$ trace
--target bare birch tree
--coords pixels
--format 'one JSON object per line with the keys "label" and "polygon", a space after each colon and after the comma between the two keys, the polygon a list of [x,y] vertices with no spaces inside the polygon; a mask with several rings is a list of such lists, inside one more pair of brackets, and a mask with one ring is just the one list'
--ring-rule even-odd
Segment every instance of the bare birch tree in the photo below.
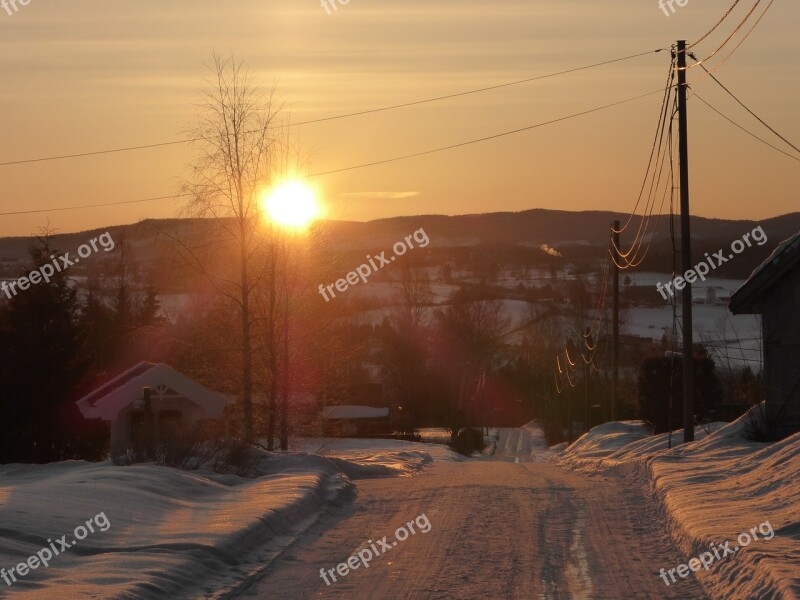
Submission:
{"label": "bare birch tree", "polygon": [[280,111],[274,100],[274,89],[266,95],[252,84],[251,77],[233,58],[222,58],[214,54],[209,88],[202,93],[202,103],[197,125],[190,133],[197,142],[198,153],[191,166],[191,173],[182,190],[191,197],[186,208],[191,215],[213,219],[236,249],[234,263],[215,269],[204,263],[185,246],[188,259],[208,278],[216,291],[229,301],[234,308],[239,328],[239,350],[241,357],[241,382],[240,395],[243,409],[245,441],[252,441],[254,437],[253,414],[253,378],[254,312],[251,305],[253,292],[266,268],[267,233],[261,222],[260,195],[272,182],[275,168],[276,140],[272,133]]}

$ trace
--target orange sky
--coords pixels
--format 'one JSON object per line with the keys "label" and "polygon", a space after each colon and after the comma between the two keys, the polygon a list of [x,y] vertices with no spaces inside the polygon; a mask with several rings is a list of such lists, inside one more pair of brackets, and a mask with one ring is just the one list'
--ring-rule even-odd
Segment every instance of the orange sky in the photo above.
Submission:
{"label": "orange sky", "polygon": [[[33,0],[11,16],[0,8],[0,162],[179,139],[192,122],[211,50],[236,53],[268,86],[275,79],[295,122],[437,96],[539,75],[663,47],[680,38],[697,39],[725,12],[731,0],[692,0],[667,18],[656,1],[477,0],[353,0],[329,16],[316,0],[274,0],[135,2]],[[453,214],[534,208],[631,210],[643,176],[660,102],[656,94],[636,102],[506,138],[402,162],[322,177],[317,181],[334,217],[360,220],[421,213]],[[661,53],[596,69],[437,103],[296,128],[298,139],[311,153],[313,171],[325,171],[443,146],[549,120],[658,89],[665,80],[669,57]],[[761,218],[798,210],[800,164],[766,148],[693,100],[689,107],[692,206],[695,214],[731,218]],[[0,213],[164,196],[173,193],[193,154],[188,144],[158,149],[73,160],[0,167]],[[778,0],[744,45],[715,74],[771,125],[800,146],[800,65],[796,30],[800,17],[799,3]],[[47,224],[64,232],[177,215],[178,202],[162,201],[113,207],[0,217],[0,235],[28,235]],[[785,147],[707,79],[694,89],[738,122],[778,146]],[[749,0],[736,10],[719,32],[696,49],[699,56],[714,49],[754,2]]]}

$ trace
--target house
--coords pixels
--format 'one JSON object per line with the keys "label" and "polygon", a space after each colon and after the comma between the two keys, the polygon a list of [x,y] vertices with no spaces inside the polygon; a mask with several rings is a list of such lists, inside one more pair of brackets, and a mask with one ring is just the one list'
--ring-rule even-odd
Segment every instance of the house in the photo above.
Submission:
{"label": "house", "polygon": [[384,435],[392,432],[393,428],[390,418],[390,409],[386,407],[378,407],[355,405],[341,405],[337,406],[327,406],[323,408],[323,435],[329,435],[347,437],[364,437],[372,435]]}
{"label": "house", "polygon": [[[175,431],[196,425],[202,420],[221,416],[226,405],[226,399],[220,394],[210,390],[165,364],[140,362],[76,402],[84,418],[101,420],[110,424],[111,451],[123,448],[141,439],[149,418],[157,435],[166,436]],[[149,388],[150,406],[149,416],[145,400],[145,388]]]}
{"label": "house", "polygon": [[800,430],[800,317],[797,312],[800,305],[800,231],[790,238],[782,242],[770,256],[754,271],[746,282],[732,295],[729,307],[733,314],[761,314],[764,368],[763,373],[765,398],[769,420],[773,425],[773,432],[780,438]]}

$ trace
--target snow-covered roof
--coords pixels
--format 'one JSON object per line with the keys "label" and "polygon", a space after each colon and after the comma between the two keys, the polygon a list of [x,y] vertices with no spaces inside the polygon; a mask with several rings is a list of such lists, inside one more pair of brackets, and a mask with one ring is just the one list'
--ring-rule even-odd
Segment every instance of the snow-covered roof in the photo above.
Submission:
{"label": "snow-covered roof", "polygon": [[164,363],[156,364],[142,361],[76,402],[84,418],[99,418],[106,421],[114,420],[120,411],[141,398],[141,389],[147,385],[154,390],[153,400],[157,400],[160,396],[182,397],[198,405],[210,418],[221,415],[226,405],[226,400],[222,395],[203,386]]}
{"label": "snow-covered roof", "polygon": [[389,416],[389,407],[376,407],[353,405],[341,405],[339,406],[326,406],[323,410],[323,418],[328,419],[357,419],[384,418]]}
{"label": "snow-covered roof", "polygon": [[733,314],[760,313],[763,308],[760,302],[763,293],[781,279],[800,262],[800,231],[791,237],[781,242],[768,258],[756,268],[745,283],[732,294],[729,307]]}

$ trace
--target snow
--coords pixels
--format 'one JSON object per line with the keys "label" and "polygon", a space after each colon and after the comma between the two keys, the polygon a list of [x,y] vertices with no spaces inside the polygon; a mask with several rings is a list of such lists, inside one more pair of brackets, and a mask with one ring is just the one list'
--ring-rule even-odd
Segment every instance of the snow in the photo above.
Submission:
{"label": "snow", "polygon": [[457,462],[463,460],[462,456],[443,444],[430,444],[391,439],[335,438],[298,438],[290,441],[290,450],[353,461],[366,462],[373,464],[394,464],[399,472],[408,473],[412,468],[408,465],[419,457],[426,462],[432,460],[450,462]]}
{"label": "snow", "polygon": [[[748,417],[744,416],[732,423],[713,423],[707,430],[697,427],[694,442],[682,446],[682,431],[672,432],[672,448],[668,447],[669,434],[650,436],[643,424],[634,421],[597,426],[554,459],[563,466],[584,472],[625,477],[643,473],[649,480],[652,492],[669,525],[672,538],[687,557],[697,556],[714,544],[736,539],[740,533],[769,521],[775,531],[774,539],[755,542],[735,555],[714,563],[709,572],[697,572],[697,578],[710,597],[729,598],[800,598],[800,485],[800,433],[779,442],[770,444],[748,441],[743,434]],[[678,565],[662,565],[668,569]]]}
{"label": "snow", "polygon": [[449,429],[443,428],[423,428],[417,430],[417,434],[421,437],[424,442],[429,443],[448,444],[451,440],[451,433]]}
{"label": "snow", "polygon": [[[499,435],[496,455],[456,461],[435,461],[411,480],[394,477],[373,478],[358,483],[358,492],[346,509],[322,518],[324,522],[304,536],[250,588],[243,591],[242,598],[320,598],[349,600],[355,598],[536,598],[550,600],[573,598],[658,598],[680,600],[703,597],[696,582],[686,580],[683,587],[666,588],[658,576],[658,567],[678,564],[682,558],[646,500],[644,483],[612,478],[589,478],[534,459],[545,446],[541,429],[531,424],[522,428],[499,428],[488,433]],[[433,527],[429,533],[412,537],[373,562],[369,568],[355,570],[329,585],[321,578],[320,569],[331,569],[365,546],[365,541],[391,537],[398,528],[424,513]],[[354,450],[347,441],[333,453]],[[431,444],[430,449],[448,450],[444,445]]]}
{"label": "snow", "polygon": [[295,445],[311,447],[320,453],[262,454],[253,477],[247,478],[205,470],[187,471],[147,464],[123,467],[110,464],[72,461],[42,465],[0,465],[0,568],[11,569],[66,533],[68,541],[74,540],[73,530],[103,511],[111,524],[105,533],[98,530],[52,560],[48,568],[39,567],[13,584],[14,598],[60,598],[125,596],[140,598],[184,598],[217,597],[232,590],[265,568],[330,508],[341,505],[354,494],[352,480],[413,474],[437,457],[447,461],[462,460],[446,447],[391,440],[329,440],[297,440]]}
{"label": "snow", "polygon": [[498,428],[495,433],[496,440],[494,450],[492,454],[493,458],[511,460],[517,464],[535,462],[542,462],[541,454],[548,452],[544,434],[538,423],[534,420],[518,428]]}
{"label": "snow", "polygon": [[[759,315],[732,315],[726,305],[695,304],[693,308],[693,328],[696,342],[705,344],[713,355],[718,365],[738,368],[749,366],[756,372],[761,370],[762,357],[761,352],[761,328]],[[624,326],[624,333],[660,340],[665,332],[671,336],[673,324],[673,317],[671,305],[655,308],[635,307],[627,311],[628,319]],[[678,304],[678,320],[681,316],[680,304]]]}

